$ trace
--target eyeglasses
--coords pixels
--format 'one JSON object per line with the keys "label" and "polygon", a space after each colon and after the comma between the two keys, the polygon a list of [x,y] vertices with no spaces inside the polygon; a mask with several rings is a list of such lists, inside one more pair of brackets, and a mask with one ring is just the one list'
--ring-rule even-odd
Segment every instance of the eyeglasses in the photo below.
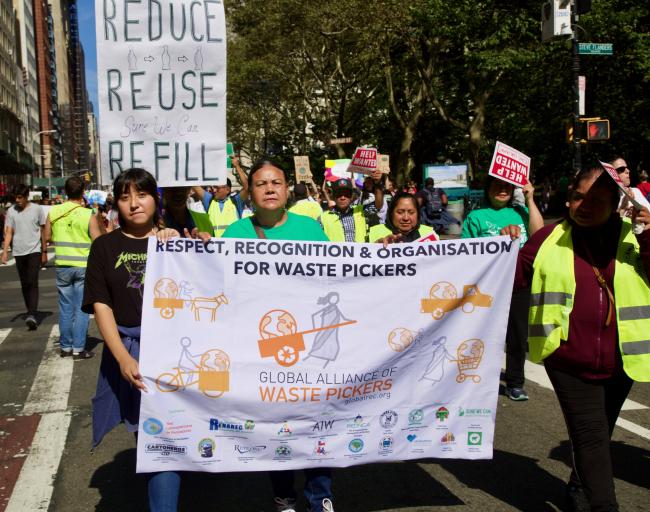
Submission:
{"label": "eyeglasses", "polygon": [[336,197],[340,197],[345,196],[350,197],[352,196],[352,192],[351,190],[343,189],[345,190],[340,190],[335,192],[334,195]]}
{"label": "eyeglasses", "polygon": [[619,174],[629,170],[626,166],[620,166],[622,167],[618,167],[615,169]]}

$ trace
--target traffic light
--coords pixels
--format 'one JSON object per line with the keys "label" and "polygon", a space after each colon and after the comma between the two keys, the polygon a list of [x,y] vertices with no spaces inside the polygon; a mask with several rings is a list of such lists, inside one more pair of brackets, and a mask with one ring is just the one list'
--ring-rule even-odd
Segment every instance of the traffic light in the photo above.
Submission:
{"label": "traffic light", "polygon": [[605,119],[599,119],[595,120],[586,120],[586,139],[589,141],[604,141],[610,139],[610,131],[609,120]]}

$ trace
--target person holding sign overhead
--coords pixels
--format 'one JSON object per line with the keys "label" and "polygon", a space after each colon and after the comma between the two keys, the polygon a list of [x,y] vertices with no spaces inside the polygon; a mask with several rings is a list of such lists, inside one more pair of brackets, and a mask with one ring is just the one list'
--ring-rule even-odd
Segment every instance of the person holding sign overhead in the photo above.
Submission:
{"label": "person holding sign overhead", "polygon": [[[573,180],[567,217],[561,221],[540,229],[519,252],[515,277],[515,290],[532,287],[529,315],[529,335],[530,359],[535,362],[543,361],[561,407],[570,439],[573,456],[573,470],[565,492],[570,510],[618,511],[613,478],[610,439],[620,411],[634,381],[650,382],[650,344],[647,340],[650,329],[650,286],[648,282],[650,267],[650,211],[646,208],[634,211],[632,220],[644,227],[639,234],[634,234],[629,220],[620,218],[616,210],[619,199],[619,186],[597,164],[585,166]],[[521,228],[515,225],[504,228],[503,234],[518,235]]]}
{"label": "person holding sign overhead", "polygon": [[[289,193],[287,173],[281,166],[270,160],[261,160],[252,167],[248,179],[248,186],[255,212],[253,216],[238,221],[227,228],[223,235],[224,238],[233,238],[318,241],[329,241],[318,222],[306,216],[285,211]],[[318,467],[305,470],[305,482],[304,493],[311,512],[333,512],[331,485],[331,469]],[[289,512],[295,509],[294,471],[273,471],[270,475],[275,496],[274,500],[277,512]]]}
{"label": "person holding sign overhead", "polygon": [[[366,242],[369,226],[364,210],[364,204],[352,205],[354,189],[352,181],[346,178],[342,178],[335,181],[332,186],[335,204],[333,209],[322,214],[321,219],[323,229],[330,240],[336,242]],[[371,176],[375,184],[375,205],[376,211],[382,210],[383,202],[383,193],[379,184],[382,176],[381,171],[374,171]]]}
{"label": "person holding sign overhead", "polygon": [[215,237],[221,237],[228,226],[242,218],[245,207],[245,202],[248,198],[248,180],[239,163],[239,159],[233,156],[231,160],[241,182],[243,187],[241,191],[231,196],[232,184],[228,178],[226,184],[214,187],[214,195],[200,187],[194,187],[194,191],[202,202],[205,209],[212,223]]}
{"label": "person holding sign overhead", "polygon": [[[512,224],[519,226],[521,234],[520,241],[521,246],[536,232],[544,226],[544,220],[534,201],[534,187],[529,181],[523,188],[527,207],[513,206],[514,185],[490,175],[485,188],[485,194],[489,207],[471,211],[465,220],[462,231],[462,238],[474,238],[499,235],[504,227]],[[512,295],[506,338],[506,396],[515,401],[523,401],[529,398],[524,388],[525,377],[524,370],[527,336],[526,329],[526,315],[529,299],[529,291],[523,290]]]}

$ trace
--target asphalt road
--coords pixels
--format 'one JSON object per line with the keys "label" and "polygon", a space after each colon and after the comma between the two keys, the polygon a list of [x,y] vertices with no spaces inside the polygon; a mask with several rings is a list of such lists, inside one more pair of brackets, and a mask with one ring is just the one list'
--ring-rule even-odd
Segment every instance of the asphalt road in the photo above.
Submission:
{"label": "asphalt road", "polygon": [[[41,323],[37,331],[30,332],[24,327],[22,297],[15,267],[0,267],[0,468],[0,510],[16,511],[43,510],[73,512],[102,511],[147,511],[144,477],[135,475],[135,440],[122,426],[112,431],[95,453],[91,453],[91,404],[100,358],[84,361],[61,360],[56,354],[57,303],[53,268],[41,271]],[[515,403],[500,395],[496,429],[495,455],[492,461],[449,461],[427,460],[338,469],[333,473],[336,511],[372,512],[387,511],[540,511],[563,510],[564,486],[570,472],[570,454],[563,418],[552,390],[530,381],[526,385],[531,400]],[[616,428],[612,448],[618,498],[623,511],[650,511],[650,384],[636,384],[629,398],[637,403],[620,415],[632,429]],[[184,476],[180,511],[273,511],[269,478],[263,473],[223,474],[211,475],[194,473]],[[95,325],[91,321],[90,344],[99,354],[103,347]]]}

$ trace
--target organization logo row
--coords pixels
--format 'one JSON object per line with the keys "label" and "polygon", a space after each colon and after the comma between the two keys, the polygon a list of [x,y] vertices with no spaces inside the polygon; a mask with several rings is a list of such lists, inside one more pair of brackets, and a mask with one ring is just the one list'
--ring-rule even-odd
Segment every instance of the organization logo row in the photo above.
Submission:
{"label": "organization logo row", "polygon": [[[425,413],[423,409],[412,409],[401,423],[399,413],[392,410],[385,411],[378,417],[378,424],[383,430],[378,439],[369,432],[377,427],[360,415],[346,420],[324,419],[313,422],[308,436],[299,436],[294,433],[290,421],[276,425],[274,438],[261,443],[251,442],[256,426],[255,420],[232,421],[213,418],[208,419],[209,434],[203,435],[192,450],[200,459],[208,461],[216,458],[218,443],[222,457],[227,457],[227,452],[231,450],[232,458],[244,462],[260,459],[283,461],[298,459],[332,459],[342,455],[348,458],[362,458],[369,455],[388,455],[394,452],[396,447],[405,447],[408,454],[416,455],[437,449],[443,452],[451,452],[462,446],[468,452],[481,452],[484,440],[483,422],[470,422],[452,431],[446,425],[451,415],[447,407],[440,407],[434,410],[434,421],[425,423]],[[143,433],[154,438],[156,442],[144,442],[144,452],[162,458],[180,458],[189,454],[189,443],[192,438],[193,425],[170,422],[164,423],[156,418],[148,418],[142,424]],[[459,407],[455,415],[459,418],[488,418],[492,416],[492,410],[483,408],[465,409]],[[337,432],[339,423],[345,425],[346,432]],[[342,442],[340,438],[344,433],[349,437]],[[259,442],[259,434],[254,439]]]}

